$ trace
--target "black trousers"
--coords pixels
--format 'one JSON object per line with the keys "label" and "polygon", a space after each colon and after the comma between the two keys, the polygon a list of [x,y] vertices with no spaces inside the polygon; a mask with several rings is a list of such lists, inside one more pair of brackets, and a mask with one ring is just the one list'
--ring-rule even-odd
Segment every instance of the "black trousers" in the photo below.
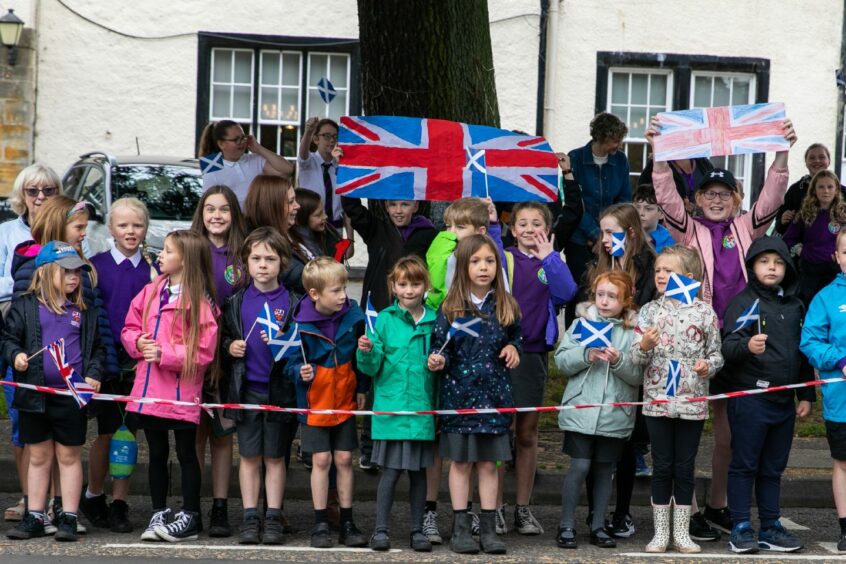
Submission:
{"label": "black trousers", "polygon": [[695,461],[705,420],[686,420],[677,418],[645,416],[652,447],[653,475],[652,480],[652,502],[657,505],[668,505],[673,497],[677,505],[685,506],[691,504],[694,492],[694,481]]}

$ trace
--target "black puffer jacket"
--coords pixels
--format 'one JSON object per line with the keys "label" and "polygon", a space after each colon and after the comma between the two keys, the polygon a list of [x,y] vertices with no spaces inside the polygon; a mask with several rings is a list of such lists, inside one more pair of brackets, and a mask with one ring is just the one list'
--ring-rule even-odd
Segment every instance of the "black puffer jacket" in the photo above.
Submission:
{"label": "black puffer jacket", "polygon": [[[9,366],[14,366],[14,359],[20,353],[32,354],[44,346],[39,319],[39,304],[34,294],[26,294],[14,299],[12,307],[6,317],[2,335],[0,339],[0,353]],[[105,353],[98,329],[97,309],[88,307],[81,314],[80,343],[83,361],[83,376],[101,381],[104,375],[103,364]],[[44,394],[32,390],[16,389],[12,406],[20,411],[43,413],[45,408]],[[24,372],[13,371],[15,382],[39,385],[45,385],[45,379],[42,360],[40,356],[30,361],[28,369]]]}
{"label": "black puffer jacket", "polygon": [[[244,339],[244,329],[241,318],[241,308],[246,289],[242,288],[224,302],[221,318],[221,355],[224,373],[229,376],[228,394],[227,403],[245,403],[246,393],[245,379],[246,371],[246,362],[244,358],[234,358],[229,353],[229,347],[233,341]],[[282,407],[297,407],[296,394],[293,382],[284,376],[285,360],[274,363],[270,376],[268,400],[270,405]],[[283,332],[288,330],[294,305],[299,301],[299,296],[290,291],[290,306],[280,327]],[[297,415],[290,413],[268,412],[267,419],[271,421],[284,421],[294,423]],[[224,417],[237,422],[243,420],[244,410],[224,410]]]}
{"label": "black puffer jacket", "polygon": [[[805,356],[800,352],[799,347],[805,308],[798,296],[798,276],[785,243],[780,239],[773,237],[763,237],[753,242],[747,254],[746,263],[749,281],[746,288],[729,303],[724,318],[722,353],[727,363],[718,377],[723,385],[731,391],[771,387],[813,380],[814,373]],[[769,288],[760,283],[753,272],[755,258],[765,252],[775,252],[784,260],[786,267],[785,277],[780,288]],[[737,319],[758,299],[763,333],[767,335],[765,352],[759,355],[752,354],[748,347],[750,339],[758,333],[758,323],[752,323],[734,333]],[[793,402],[794,394],[790,390],[763,394],[763,398],[780,403]],[[815,401],[816,394],[814,388],[801,388],[795,392],[799,400]]]}

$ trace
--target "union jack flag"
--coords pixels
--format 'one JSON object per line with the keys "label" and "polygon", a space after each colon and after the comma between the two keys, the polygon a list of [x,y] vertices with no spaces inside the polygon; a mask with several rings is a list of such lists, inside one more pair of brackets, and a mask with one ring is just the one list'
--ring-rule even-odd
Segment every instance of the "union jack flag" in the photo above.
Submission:
{"label": "union jack flag", "polygon": [[485,197],[488,193],[494,201],[556,201],[558,194],[558,177],[557,158],[544,137],[531,136],[494,128],[433,119],[385,116],[341,117],[339,144],[344,153],[339,163],[336,192],[343,196],[386,199],[449,201],[471,196]]}
{"label": "union jack flag", "polygon": [[781,151],[789,149],[789,142],[784,138],[783,126],[785,111],[783,102],[694,109],[658,113],[661,124],[660,134],[654,139],[655,160],[660,161],[704,157]]}
{"label": "union jack flag", "polygon": [[74,369],[66,360],[64,339],[60,339],[49,344],[47,351],[57,367],[59,372],[75,400],[80,408],[85,407],[92,397],[95,392],[94,388],[87,383]]}

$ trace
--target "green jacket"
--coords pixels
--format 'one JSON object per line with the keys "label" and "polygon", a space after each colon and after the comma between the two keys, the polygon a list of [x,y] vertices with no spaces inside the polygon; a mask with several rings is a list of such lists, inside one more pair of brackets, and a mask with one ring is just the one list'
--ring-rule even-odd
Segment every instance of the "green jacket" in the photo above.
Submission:
{"label": "green jacket", "polygon": [[[402,309],[396,302],[379,313],[375,326],[375,333],[367,333],[374,346],[369,353],[357,350],[357,365],[359,370],[372,377],[374,398],[373,409],[377,411],[389,411],[393,410],[414,411],[431,410],[437,407],[437,379],[427,368],[427,360],[430,344],[430,340],[436,317],[435,311],[426,306],[423,318],[415,325],[409,311]],[[372,438],[378,440],[418,440],[431,441],[435,439],[435,416],[373,416],[372,427]]]}
{"label": "green jacket", "polygon": [[[642,369],[633,363],[629,351],[635,335],[634,328],[624,329],[620,319],[607,319],[600,317],[594,305],[582,302],[576,309],[576,315],[594,321],[610,321],[613,325],[611,342],[620,353],[620,360],[613,366],[605,362],[587,363],[587,349],[573,336],[575,321],[563,337],[555,354],[556,365],[569,379],[560,405],[571,405],[638,401],[638,386],[642,384]],[[565,431],[615,438],[629,438],[634,427],[635,407],[624,407],[618,408],[604,407],[602,408],[572,409],[559,412],[559,428]],[[629,321],[633,326],[636,322],[636,316]]]}
{"label": "green jacket", "polygon": [[426,260],[431,282],[431,289],[427,292],[426,305],[436,310],[446,297],[446,282],[449,259],[452,255],[458,243],[456,234],[448,231],[441,231],[433,240],[426,254]]}

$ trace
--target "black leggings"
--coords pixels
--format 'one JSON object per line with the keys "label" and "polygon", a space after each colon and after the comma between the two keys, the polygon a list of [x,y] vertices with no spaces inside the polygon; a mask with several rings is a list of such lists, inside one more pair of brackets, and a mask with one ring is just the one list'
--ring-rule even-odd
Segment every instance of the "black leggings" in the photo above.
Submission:
{"label": "black leggings", "polygon": [[[183,497],[183,511],[200,512],[200,495],[201,479],[200,468],[195,449],[196,435],[196,427],[190,429],[174,430],[175,446],[177,456],[181,470],[181,481]],[[167,498],[169,479],[168,469],[169,449],[169,431],[144,429],[144,433],[149,447],[149,470],[148,477],[151,494],[153,510],[157,511],[167,508]]]}
{"label": "black leggings", "polygon": [[691,506],[694,490],[694,481],[695,461],[705,420],[686,420],[678,418],[660,417],[645,417],[652,447],[653,474],[651,483],[652,487],[652,500],[655,505],[669,505],[672,496],[678,506]]}

